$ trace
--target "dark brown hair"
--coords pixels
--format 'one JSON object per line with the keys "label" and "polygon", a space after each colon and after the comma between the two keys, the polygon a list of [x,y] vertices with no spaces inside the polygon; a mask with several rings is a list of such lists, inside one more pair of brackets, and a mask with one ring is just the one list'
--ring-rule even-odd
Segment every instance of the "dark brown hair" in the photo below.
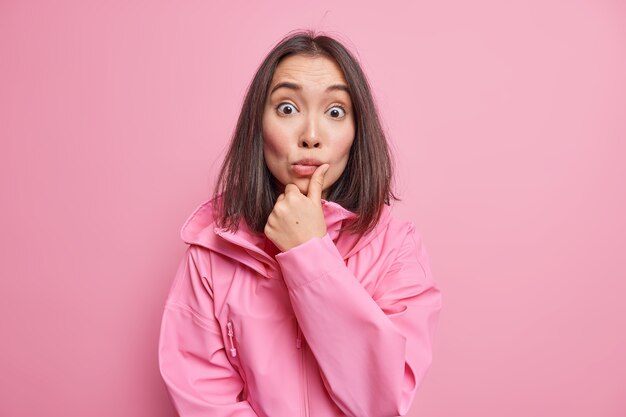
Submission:
{"label": "dark brown hair", "polygon": [[381,126],[376,107],[367,79],[355,57],[338,41],[326,35],[317,35],[311,30],[293,32],[282,39],[268,54],[257,70],[253,79],[247,90],[233,137],[217,178],[214,193],[215,210],[214,215],[218,226],[236,231],[242,217],[253,232],[262,233],[279,193],[276,180],[266,166],[263,153],[262,120],[267,94],[277,65],[288,56],[299,54],[310,56],[326,56],[335,60],[341,69],[347,82],[355,119],[355,136],[344,172],[328,190],[326,200],[333,201],[358,214],[357,218],[342,229],[357,233],[367,233],[374,227],[379,219],[384,204],[390,205],[390,199],[399,200],[392,191],[393,167],[387,141]]}

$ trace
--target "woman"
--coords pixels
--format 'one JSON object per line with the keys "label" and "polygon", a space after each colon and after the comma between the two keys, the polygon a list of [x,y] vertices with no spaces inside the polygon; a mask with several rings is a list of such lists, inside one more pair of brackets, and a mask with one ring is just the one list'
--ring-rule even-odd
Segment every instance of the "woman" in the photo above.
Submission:
{"label": "woman", "polygon": [[164,309],[159,346],[160,370],[175,407],[181,416],[338,416],[378,417],[405,415],[432,361],[432,345],[441,305],[441,293],[432,278],[427,255],[412,222],[399,221],[390,214],[392,167],[386,141],[365,75],[351,53],[336,39],[298,31],[276,45],[261,64],[248,90],[231,144],[217,181],[213,198],[200,205],[181,227],[181,238],[189,245],[172,284]]}

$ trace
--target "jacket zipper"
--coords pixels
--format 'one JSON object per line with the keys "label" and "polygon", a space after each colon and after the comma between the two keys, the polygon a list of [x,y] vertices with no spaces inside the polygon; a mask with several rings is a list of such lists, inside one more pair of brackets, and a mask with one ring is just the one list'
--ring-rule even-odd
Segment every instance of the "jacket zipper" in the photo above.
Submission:
{"label": "jacket zipper", "polygon": [[235,347],[234,346],[233,339],[234,333],[233,328],[232,321],[229,320],[227,324],[228,331],[228,335],[230,342],[230,347],[229,351],[230,351],[232,357],[236,357],[237,353],[237,351]]}
{"label": "jacket zipper", "polygon": [[[227,323],[227,333],[229,340],[230,347],[229,350],[230,354],[233,358],[237,357],[237,350],[234,344],[234,340],[235,336],[234,331],[234,327],[230,318]],[[237,360],[239,366],[241,378],[242,378],[244,387],[243,388],[243,394],[242,392],[243,399],[247,399],[248,395],[247,379],[244,371],[243,366],[239,360]]]}
{"label": "jacket zipper", "polygon": [[298,324],[297,327],[297,333],[296,346],[299,351],[300,349],[300,359],[302,379],[303,393],[304,415],[305,417],[309,417],[308,396],[308,384],[306,372],[306,368],[305,355],[301,337],[301,330]]}

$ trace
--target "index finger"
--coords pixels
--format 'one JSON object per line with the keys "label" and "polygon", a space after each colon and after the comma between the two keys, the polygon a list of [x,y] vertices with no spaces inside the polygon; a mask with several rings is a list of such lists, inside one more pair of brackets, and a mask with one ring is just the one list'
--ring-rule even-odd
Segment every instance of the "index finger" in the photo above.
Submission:
{"label": "index finger", "polygon": [[311,176],[308,188],[307,197],[314,201],[319,205],[321,205],[321,198],[323,187],[325,174],[328,170],[330,166],[329,164],[321,164],[315,171]]}

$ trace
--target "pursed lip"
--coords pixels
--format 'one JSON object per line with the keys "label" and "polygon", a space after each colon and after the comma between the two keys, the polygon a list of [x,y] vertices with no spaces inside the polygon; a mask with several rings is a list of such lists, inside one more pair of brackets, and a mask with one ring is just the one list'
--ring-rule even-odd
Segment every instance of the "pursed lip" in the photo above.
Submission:
{"label": "pursed lip", "polygon": [[297,165],[314,166],[318,166],[323,164],[322,162],[316,159],[312,158],[305,158],[295,162],[293,165]]}

